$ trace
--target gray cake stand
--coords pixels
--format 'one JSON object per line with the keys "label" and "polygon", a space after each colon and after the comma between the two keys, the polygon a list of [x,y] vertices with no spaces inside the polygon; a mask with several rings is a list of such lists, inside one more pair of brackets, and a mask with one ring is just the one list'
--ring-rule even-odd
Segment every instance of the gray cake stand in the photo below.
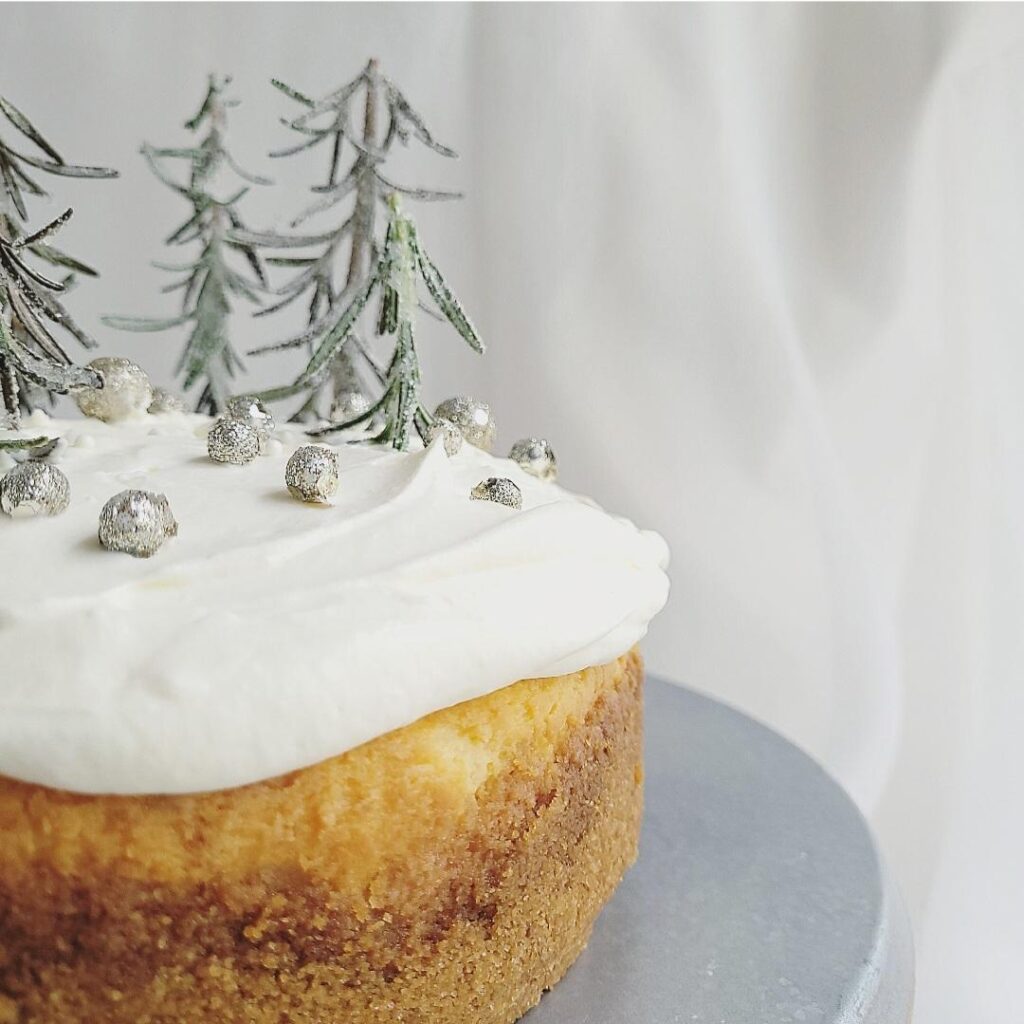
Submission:
{"label": "gray cake stand", "polygon": [[587,950],[560,983],[524,1019],[524,1024],[906,1024],[910,1019],[913,991],[912,941],[907,917],[863,819],[847,796],[815,762],[773,732],[732,709],[687,690],[649,678],[647,692],[646,812],[639,860],[600,917]]}

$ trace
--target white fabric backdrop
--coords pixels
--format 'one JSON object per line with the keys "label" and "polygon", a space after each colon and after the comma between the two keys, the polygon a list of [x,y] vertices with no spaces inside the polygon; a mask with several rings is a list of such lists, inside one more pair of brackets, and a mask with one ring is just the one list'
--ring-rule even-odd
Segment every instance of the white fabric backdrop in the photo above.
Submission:
{"label": "white fabric backdrop", "polygon": [[[672,600],[647,644],[652,668],[738,704],[800,742],[838,775],[877,825],[915,919],[919,949],[918,1021],[934,1024],[1012,1020],[1024,939],[1024,824],[1020,816],[1024,582],[1024,286],[1024,14],[1018,6],[578,6],[90,5],[6,5],[3,90],[79,161],[112,163],[124,172],[120,183],[68,183],[60,193],[79,208],[67,242],[100,264],[106,276],[73,298],[88,325],[101,312],[161,312],[160,275],[145,264],[182,211],[135,155],[140,139],[174,144],[210,70],[231,71],[246,105],[235,116],[236,151],[251,167],[267,170],[266,151],[287,139],[275,120],[289,105],[265,83],[272,73],[318,94],[340,83],[375,53],[463,161],[413,155],[402,170],[422,184],[465,186],[469,198],[456,208],[422,210],[421,230],[491,343],[482,362],[441,331],[424,346],[429,398],[467,389],[493,402],[505,440],[536,431],[555,440],[567,483],[665,533],[674,551]],[[322,169],[313,158],[272,165],[280,186],[251,199],[250,222],[282,225]],[[104,351],[129,353],[166,379],[180,338],[104,334]],[[295,365],[286,359],[253,367],[255,383],[278,379]],[[244,348],[273,332],[238,319]]]}

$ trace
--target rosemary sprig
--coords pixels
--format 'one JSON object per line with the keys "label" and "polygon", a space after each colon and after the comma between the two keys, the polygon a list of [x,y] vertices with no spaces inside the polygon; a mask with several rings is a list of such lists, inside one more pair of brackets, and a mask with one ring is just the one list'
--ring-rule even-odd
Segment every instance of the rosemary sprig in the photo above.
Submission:
{"label": "rosemary sprig", "polygon": [[[141,152],[156,177],[190,204],[190,215],[165,238],[169,246],[199,245],[196,258],[178,263],[153,262],[156,267],[177,276],[161,290],[165,293],[182,292],[178,315],[163,318],[116,316],[104,316],[103,323],[122,330],[159,332],[189,325],[190,333],[175,371],[186,391],[202,383],[196,409],[216,414],[222,411],[230,394],[230,380],[244,365],[231,342],[229,326],[233,297],[260,306],[269,285],[259,250],[261,235],[246,228],[237,206],[252,185],[269,185],[270,180],[241,168],[226,146],[227,110],[239,103],[225,94],[231,78],[211,75],[200,109],[184,126],[195,134],[205,127],[206,135],[194,145],[175,147],[143,146]],[[215,182],[225,170],[247,184],[222,197],[214,194]],[[167,161],[184,161],[188,167],[187,178],[182,182],[166,169]]]}
{"label": "rosemary sprig", "polygon": [[[14,240],[0,235],[0,387],[9,421],[18,422],[19,396],[23,395],[25,382],[52,394],[64,394],[78,387],[103,385],[100,376],[93,370],[75,365],[47,324],[57,324],[90,349],[96,344],[72,319],[56,296],[65,291],[66,283],[52,280],[30,267],[23,259],[26,239]],[[66,214],[57,220],[67,220]]]}
{"label": "rosemary sprig", "polygon": [[[96,386],[102,382],[95,372],[75,365],[46,325],[57,325],[88,349],[96,345],[74,321],[56,296],[67,290],[75,274],[96,277],[94,268],[52,245],[50,241],[71,216],[70,209],[37,231],[30,231],[27,197],[47,197],[36,172],[58,177],[113,178],[119,173],[113,169],[69,164],[23,112],[0,96],[0,115],[30,147],[29,152],[8,142],[0,132],[0,332],[0,420],[17,427],[21,413],[50,396],[85,385]],[[52,280],[32,268],[29,257],[71,272],[63,281]]]}
{"label": "rosemary sprig", "polygon": [[358,342],[354,327],[375,293],[379,296],[377,334],[394,338],[391,361],[380,376],[381,394],[365,413],[348,420],[310,431],[310,435],[320,437],[382,419],[384,427],[371,439],[404,451],[414,429],[426,440],[432,417],[420,400],[421,377],[415,339],[416,315],[420,307],[416,282],[421,281],[437,301],[444,317],[473,349],[481,354],[485,348],[475,328],[421,243],[413,220],[402,212],[398,195],[389,196],[389,224],[380,255],[372,272],[339,315],[333,327],[324,334],[301,374],[292,385],[264,392],[260,397],[269,400],[296,394],[320,381],[339,352]]}
{"label": "rosemary sprig", "polygon": [[[359,327],[344,320],[370,279],[379,254],[377,209],[393,193],[432,200],[459,198],[459,193],[408,188],[387,179],[382,171],[396,140],[407,145],[412,138],[439,154],[453,159],[457,153],[437,141],[401,91],[372,59],[355,78],[318,100],[276,79],[271,83],[302,109],[295,117],[281,119],[300,141],[270,153],[273,158],[289,157],[321,146],[328,154],[326,180],[311,189],[318,197],[295,217],[290,227],[297,228],[309,219],[349,201],[348,211],[334,228],[314,237],[271,233],[233,236],[264,248],[283,250],[307,245],[315,250],[314,256],[268,256],[266,263],[291,269],[294,275],[275,291],[277,299],[256,314],[268,316],[296,302],[305,304],[306,326],[301,332],[249,353],[254,355],[291,348],[323,348],[323,343],[349,331],[359,338]],[[375,368],[360,355],[368,349],[361,338],[358,345],[331,347],[330,366],[316,377],[273,391],[276,398],[305,394],[306,400],[294,418],[321,420],[329,416],[331,404],[349,394],[365,390],[360,365],[376,377]],[[343,171],[341,158],[346,150],[352,150],[352,160]],[[360,125],[352,123],[361,102]],[[363,306],[359,306],[355,317],[358,322]]]}
{"label": "rosemary sprig", "polygon": [[44,447],[53,443],[53,439],[41,436],[26,438],[0,438],[0,451],[31,451],[44,448]]}

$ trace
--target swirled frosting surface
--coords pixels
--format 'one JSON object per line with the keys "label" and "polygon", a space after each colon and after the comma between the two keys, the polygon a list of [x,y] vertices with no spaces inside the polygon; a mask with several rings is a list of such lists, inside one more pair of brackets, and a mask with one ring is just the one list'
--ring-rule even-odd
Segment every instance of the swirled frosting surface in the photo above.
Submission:
{"label": "swirled frosting surface", "polygon": [[[251,783],[319,762],[436,710],[524,678],[564,673],[613,659],[635,645],[667,598],[667,550],[661,538],[470,446],[449,459],[439,444],[404,454],[374,446],[339,446],[340,488],[332,506],[305,505],[290,497],[284,485],[285,460],[306,437],[280,430],[268,453],[244,468],[212,463],[204,451],[209,418],[169,413],[111,425],[92,420],[50,421],[36,414],[23,433],[59,434],[67,443],[56,459],[71,483],[71,507],[57,518],[0,519],[0,775],[82,793],[148,794],[208,791]],[[106,499],[126,487],[165,492],[181,529],[149,560],[104,551],[96,541],[97,516]],[[492,474],[513,478],[523,490],[522,511],[468,498],[472,485]]]}

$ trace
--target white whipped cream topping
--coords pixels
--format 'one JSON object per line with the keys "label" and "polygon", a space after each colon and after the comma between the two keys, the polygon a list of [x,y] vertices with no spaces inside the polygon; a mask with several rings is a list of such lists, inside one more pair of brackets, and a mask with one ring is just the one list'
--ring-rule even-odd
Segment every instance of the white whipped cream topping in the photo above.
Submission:
{"label": "white whipped cream topping", "polygon": [[[283,483],[287,456],[308,439],[296,431],[280,430],[268,454],[243,467],[215,464],[204,451],[209,418],[171,413],[109,425],[94,420],[51,421],[35,413],[22,433],[60,434],[67,442],[57,461],[71,482],[71,506],[57,518],[0,519],[0,775],[83,793],[182,793],[230,788],[309,766],[440,709],[524,678],[565,673],[614,659],[636,643],[667,598],[667,549],[661,538],[468,445],[450,460],[439,443],[408,454],[372,446],[339,445],[340,488],[331,506],[305,505],[290,497]],[[164,492],[179,523],[179,534],[149,560],[104,551],[97,542],[98,513],[108,497],[127,487]],[[522,511],[468,498],[471,486],[491,475],[512,477],[524,492]]]}

